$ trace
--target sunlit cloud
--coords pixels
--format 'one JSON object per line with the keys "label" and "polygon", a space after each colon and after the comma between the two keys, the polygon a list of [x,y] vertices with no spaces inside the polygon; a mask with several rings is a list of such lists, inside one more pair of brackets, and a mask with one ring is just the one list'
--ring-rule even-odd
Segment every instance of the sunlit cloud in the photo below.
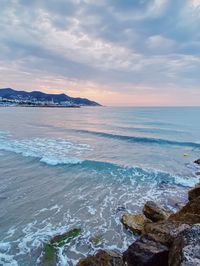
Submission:
{"label": "sunlit cloud", "polygon": [[[199,88],[200,80],[200,48],[199,18],[200,0],[179,0],[175,2],[171,0],[140,0],[136,1],[104,0],[100,1],[86,0],[63,0],[53,1],[37,0],[33,1],[19,0],[12,1],[2,0],[0,14],[0,87],[10,87],[28,90],[42,90],[47,92],[64,93],[74,96],[88,97],[107,105],[175,105],[200,105],[200,92]],[[187,91],[191,97],[185,97]]]}

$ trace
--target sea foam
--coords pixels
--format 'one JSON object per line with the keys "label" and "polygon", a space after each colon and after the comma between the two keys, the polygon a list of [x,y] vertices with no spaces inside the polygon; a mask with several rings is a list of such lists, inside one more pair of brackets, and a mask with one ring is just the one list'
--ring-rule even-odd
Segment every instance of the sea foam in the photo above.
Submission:
{"label": "sea foam", "polygon": [[72,142],[65,140],[61,138],[41,138],[19,139],[13,139],[9,134],[0,132],[0,150],[13,152],[17,154],[20,154],[25,157],[29,157],[38,158],[42,162],[54,166],[60,164],[77,164],[82,162],[81,155],[86,152],[91,150],[90,145],[84,143]]}

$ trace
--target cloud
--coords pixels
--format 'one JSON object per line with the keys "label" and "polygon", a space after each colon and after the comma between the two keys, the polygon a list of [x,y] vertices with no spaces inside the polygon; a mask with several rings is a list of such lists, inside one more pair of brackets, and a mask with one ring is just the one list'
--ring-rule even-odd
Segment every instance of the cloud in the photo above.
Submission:
{"label": "cloud", "polygon": [[183,87],[197,94],[200,81],[199,73],[200,69],[200,35],[198,27],[200,21],[199,12],[199,1],[179,0],[175,2],[171,0],[140,0],[136,1],[106,0],[99,1],[89,0],[37,0],[33,1],[19,0],[2,0],[0,14],[0,59],[1,69],[0,74],[1,86],[21,87],[23,89],[35,89],[39,87],[46,90],[69,92],[73,95],[94,96],[95,100],[102,99],[100,91],[102,90],[103,99],[107,104],[106,95],[112,103],[120,101],[114,99],[113,95],[118,96],[129,95],[123,99],[132,99],[133,104],[137,94],[140,99],[136,102],[141,102],[144,97],[152,92],[160,99],[168,92],[179,95]]}
{"label": "cloud", "polygon": [[176,42],[175,41],[164,37],[160,35],[152,35],[154,36],[150,36],[147,41],[147,46],[151,49],[156,52],[163,52],[167,51],[167,52],[171,51],[175,48],[176,44]]}

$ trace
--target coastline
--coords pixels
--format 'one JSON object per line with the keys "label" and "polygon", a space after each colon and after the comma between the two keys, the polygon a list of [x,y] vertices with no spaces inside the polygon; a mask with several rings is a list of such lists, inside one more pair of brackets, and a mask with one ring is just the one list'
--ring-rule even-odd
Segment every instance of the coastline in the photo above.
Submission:
{"label": "coastline", "polygon": [[[153,201],[147,201],[144,205],[142,213],[137,214],[123,213],[121,221],[125,229],[137,239],[122,253],[116,252],[108,247],[106,250],[98,249],[95,254],[81,259],[75,266],[164,266],[195,266],[200,265],[199,251],[200,249],[200,183],[198,183],[188,191],[188,201],[180,206],[176,212],[173,212],[164,208]],[[43,255],[41,261],[43,266],[57,265],[57,254],[60,248],[64,247],[65,244],[69,244],[74,239],[81,236],[83,228],[74,227],[75,228],[60,235],[57,235],[44,244]],[[97,244],[102,241],[101,236],[97,236],[92,240]],[[200,166],[200,159],[194,161],[195,164]]]}
{"label": "coastline", "polygon": [[1,106],[0,104],[0,108],[7,107],[13,107],[11,108],[16,107],[21,107],[28,108],[26,107],[37,108],[81,108],[81,106],[61,106],[47,105],[44,106],[40,105],[42,106],[37,105],[39,106],[29,105],[15,105],[11,106],[13,105],[7,106]]}
{"label": "coastline", "polygon": [[[121,221],[126,229],[138,238],[121,254],[108,250],[100,250],[94,255],[81,259],[76,266],[128,266],[195,266],[200,265],[200,259],[199,255],[200,245],[200,183],[198,183],[188,191],[188,201],[181,206],[175,213],[169,210],[164,208],[153,201],[147,201],[144,205],[142,213],[136,214],[127,213],[123,214]],[[200,159],[196,159],[193,163],[200,166]]]}

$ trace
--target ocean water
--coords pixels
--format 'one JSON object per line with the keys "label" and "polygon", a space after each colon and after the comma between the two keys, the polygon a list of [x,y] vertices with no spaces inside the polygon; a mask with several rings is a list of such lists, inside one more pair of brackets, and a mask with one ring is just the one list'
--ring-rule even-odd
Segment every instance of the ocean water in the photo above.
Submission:
{"label": "ocean water", "polygon": [[[120,221],[121,217],[124,212],[140,213],[146,200],[154,200],[172,210],[176,210],[178,202],[183,202],[187,200],[187,190],[200,180],[195,173],[200,170],[193,163],[194,159],[200,158],[200,108],[128,108],[94,107],[77,109],[13,108],[0,108],[0,265],[40,265],[44,243],[48,241],[53,236],[77,227],[81,228],[82,232],[80,236],[59,250],[58,265],[75,265],[80,258],[93,253],[99,249],[107,249],[123,252],[135,238],[130,232],[124,229]],[[99,243],[94,243],[93,238],[100,238]]]}

